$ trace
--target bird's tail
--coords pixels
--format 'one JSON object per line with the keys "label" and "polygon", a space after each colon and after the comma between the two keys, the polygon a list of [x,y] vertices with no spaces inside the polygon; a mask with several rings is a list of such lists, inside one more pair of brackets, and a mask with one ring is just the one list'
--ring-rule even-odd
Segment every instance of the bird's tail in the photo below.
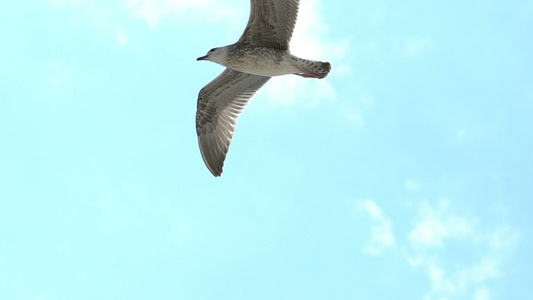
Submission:
{"label": "bird's tail", "polygon": [[294,74],[304,77],[309,78],[316,78],[321,79],[326,77],[329,73],[331,69],[331,64],[328,62],[315,61],[311,60],[297,58],[294,65],[300,72]]}

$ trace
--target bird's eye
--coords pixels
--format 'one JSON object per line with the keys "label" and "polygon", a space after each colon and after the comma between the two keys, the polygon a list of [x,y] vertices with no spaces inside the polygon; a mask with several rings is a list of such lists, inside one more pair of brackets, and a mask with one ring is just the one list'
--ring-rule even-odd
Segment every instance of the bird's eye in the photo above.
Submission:
{"label": "bird's eye", "polygon": [[211,48],[213,49],[209,50],[209,52],[213,52],[216,48]]}

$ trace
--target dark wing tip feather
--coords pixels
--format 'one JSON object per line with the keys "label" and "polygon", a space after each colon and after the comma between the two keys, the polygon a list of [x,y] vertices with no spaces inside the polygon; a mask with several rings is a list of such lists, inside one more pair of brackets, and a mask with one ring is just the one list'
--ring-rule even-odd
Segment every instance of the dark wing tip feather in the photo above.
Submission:
{"label": "dark wing tip feather", "polygon": [[212,174],[216,177],[220,177],[223,171],[223,168],[226,155],[228,149],[219,152],[223,156],[217,155],[216,148],[215,150],[216,145],[211,145],[208,138],[204,135],[199,135],[198,140],[201,152],[202,158],[207,167]]}

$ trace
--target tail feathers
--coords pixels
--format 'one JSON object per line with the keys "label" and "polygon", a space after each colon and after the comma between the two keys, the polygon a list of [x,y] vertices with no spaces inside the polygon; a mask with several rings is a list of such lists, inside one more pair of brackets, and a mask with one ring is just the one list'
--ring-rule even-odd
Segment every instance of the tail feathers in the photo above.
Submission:
{"label": "tail feathers", "polygon": [[326,77],[329,73],[331,69],[331,64],[328,62],[315,61],[302,59],[298,63],[296,67],[300,72],[295,74],[307,78],[316,78],[321,79]]}

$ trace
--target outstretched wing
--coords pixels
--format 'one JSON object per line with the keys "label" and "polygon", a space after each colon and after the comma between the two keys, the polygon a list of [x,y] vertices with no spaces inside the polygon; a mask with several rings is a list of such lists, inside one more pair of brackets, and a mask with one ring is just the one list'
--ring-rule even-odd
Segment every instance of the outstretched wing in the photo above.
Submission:
{"label": "outstretched wing", "polygon": [[245,43],[249,43],[254,45],[274,48],[282,50],[288,50],[290,41],[298,13],[299,0],[251,0],[251,10],[249,20],[245,30],[238,42]]}
{"label": "outstretched wing", "polygon": [[222,172],[224,161],[230,145],[238,118],[252,97],[271,77],[268,77],[244,73],[226,68],[221,74],[203,88],[201,90],[198,98],[196,120],[196,127],[200,149],[204,161],[213,175],[220,176]]}

